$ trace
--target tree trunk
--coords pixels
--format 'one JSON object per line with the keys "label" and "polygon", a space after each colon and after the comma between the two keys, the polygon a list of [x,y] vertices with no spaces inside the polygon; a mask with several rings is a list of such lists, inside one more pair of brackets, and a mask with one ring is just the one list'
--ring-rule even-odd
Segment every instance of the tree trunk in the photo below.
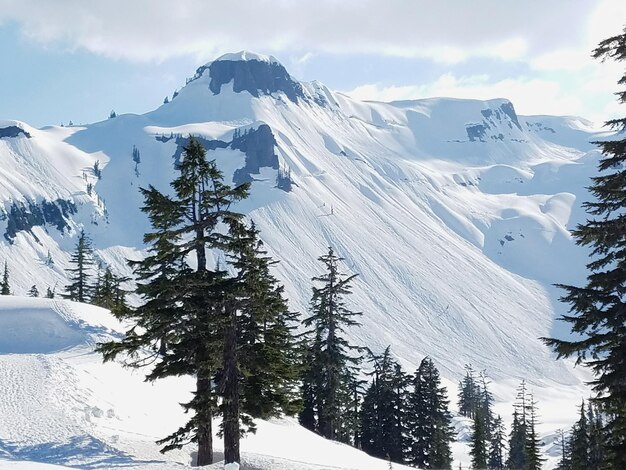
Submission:
{"label": "tree trunk", "polygon": [[207,270],[207,264],[206,251],[204,239],[204,230],[200,229],[196,231],[196,240],[197,244],[196,248],[197,268],[197,272],[203,272]]}
{"label": "tree trunk", "polygon": [[[328,361],[330,362],[326,365],[328,381],[325,406],[326,412],[326,428],[324,435],[327,439],[336,440],[337,421],[339,411],[337,401],[337,392],[339,387],[338,368],[338,359],[335,354],[329,354]],[[332,299],[329,303],[329,322],[327,344],[328,351],[335,351],[335,328],[336,328],[333,310],[333,303]]]}
{"label": "tree trunk", "polygon": [[[212,403],[211,374],[205,371],[201,363],[198,370],[197,383],[197,395],[200,399],[201,409],[197,409],[196,412],[199,419],[197,432],[198,442],[197,466],[202,466],[212,464],[214,459],[212,443]],[[203,230],[196,230],[196,250],[198,266],[196,272],[200,274],[200,278],[206,270],[206,252],[203,240]],[[194,206],[194,218],[196,217],[195,208]]]}
{"label": "tree trunk", "polygon": [[223,389],[223,416],[224,450],[225,464],[240,462],[240,434],[239,411],[239,373],[237,363],[237,336],[236,309],[232,306],[227,306],[227,314],[229,317],[229,322],[226,328],[224,340],[224,366]]}
{"label": "tree trunk", "polygon": [[202,404],[200,409],[195,410],[199,420],[197,434],[198,442],[197,466],[201,466],[208,465],[213,463],[212,430],[211,392],[211,384],[210,377],[203,377],[199,371],[197,379],[197,385],[196,392]]}

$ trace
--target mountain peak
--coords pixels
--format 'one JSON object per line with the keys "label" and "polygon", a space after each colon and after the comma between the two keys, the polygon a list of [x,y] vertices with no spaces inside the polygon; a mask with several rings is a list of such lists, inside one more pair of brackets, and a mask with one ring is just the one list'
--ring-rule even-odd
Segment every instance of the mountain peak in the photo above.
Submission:
{"label": "mountain peak", "polygon": [[256,61],[270,63],[280,64],[278,60],[274,56],[270,56],[256,53],[249,51],[244,50],[234,53],[227,53],[221,56],[215,60],[216,62],[223,61]]}
{"label": "mountain peak", "polygon": [[270,95],[274,93],[283,92],[291,102],[297,103],[299,98],[305,98],[302,86],[297,80],[293,79],[282,64],[276,58],[247,51],[239,51],[241,52],[224,54],[217,59],[204,65],[197,70],[196,77],[201,77],[208,72],[210,79],[209,88],[216,95],[221,93],[222,86],[232,82],[233,90],[236,94],[245,91],[256,97],[263,95]]}

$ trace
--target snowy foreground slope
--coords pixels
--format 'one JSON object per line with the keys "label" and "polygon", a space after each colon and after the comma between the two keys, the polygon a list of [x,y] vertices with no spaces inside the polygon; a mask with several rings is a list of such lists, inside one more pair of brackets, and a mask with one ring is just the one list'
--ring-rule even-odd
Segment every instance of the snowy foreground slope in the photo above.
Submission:
{"label": "snowy foreground slope", "polygon": [[[0,297],[0,468],[59,468],[33,465],[33,461],[82,468],[107,468],[114,467],[156,469],[185,468],[191,463],[192,447],[162,456],[153,442],[185,422],[185,418],[177,402],[186,400],[194,385],[192,380],[172,379],[152,385],[144,383],[141,375],[123,369],[117,364],[102,364],[100,356],[92,352],[94,343],[113,337],[121,331],[120,325],[107,311],[94,307],[63,301],[14,297]],[[300,427],[291,419],[259,422],[257,434],[242,441],[245,469],[388,469],[388,463],[371,457],[348,446],[328,441]],[[216,437],[216,447],[219,453],[221,441]]]}
{"label": "snowy foreground slope", "polygon": [[[412,371],[426,354],[432,356],[454,396],[465,362],[489,372],[498,403],[496,410],[508,419],[516,385],[524,377],[537,396],[547,444],[556,428],[570,424],[576,402],[589,394],[583,385],[584,371],[573,369],[570,362],[554,361],[554,355],[536,339],[542,336],[565,334],[564,328],[553,320],[565,310],[552,283],[579,283],[584,277],[585,251],[574,244],[567,230],[585,218],[579,204],[588,198],[585,188],[595,171],[598,153],[588,141],[600,137],[587,121],[576,117],[518,116],[509,100],[479,101],[442,98],[392,103],[359,102],[317,83],[298,82],[274,59],[242,52],[226,56],[199,68],[194,78],[169,102],[145,115],[126,114],[91,125],[35,129],[22,122],[0,120],[0,260],[8,260],[13,290],[22,295],[35,283],[42,293],[48,287],[61,291],[77,232],[83,227],[94,240],[99,258],[119,274],[130,274],[124,260],[141,256],[143,234],[148,228],[138,188],[151,184],[166,191],[186,135],[198,136],[232,182],[253,181],[251,197],[240,206],[260,228],[273,256],[281,261],[277,269],[293,308],[306,314],[312,276],[319,273],[317,258],[331,244],[345,259],[344,270],[358,274],[351,304],[363,313],[362,326],[350,332],[353,341],[379,351],[389,344],[407,370]],[[97,382],[118,373],[115,366],[96,366],[98,359],[85,353],[95,370],[83,375]],[[153,444],[144,444],[174,428],[169,420],[154,416],[154,436],[141,442],[154,453]],[[297,432],[283,423],[266,425],[279,435],[292,436]],[[63,371],[42,366],[38,374],[48,373],[63,381]],[[120,399],[117,406],[142,409],[143,404]],[[22,355],[1,357],[9,361],[36,360]],[[13,431],[34,441],[19,424]],[[141,434],[128,419],[123,429]],[[64,420],[68,435],[81,436]],[[86,388],[99,394],[98,382]],[[458,422],[461,435],[466,431],[462,421]],[[105,416],[109,407],[97,405]]]}

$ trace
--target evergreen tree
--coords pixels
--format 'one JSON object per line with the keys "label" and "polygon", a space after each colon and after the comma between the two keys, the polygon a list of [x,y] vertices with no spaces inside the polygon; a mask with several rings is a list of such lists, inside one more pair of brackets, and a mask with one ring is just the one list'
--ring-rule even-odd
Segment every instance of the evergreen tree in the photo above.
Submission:
{"label": "evergreen tree", "polygon": [[603,428],[602,413],[598,409],[594,407],[592,402],[589,400],[587,408],[587,419],[589,443],[588,456],[588,466],[589,470],[601,470],[604,466],[606,457],[604,448],[605,442],[605,438]]}
{"label": "evergreen tree", "polygon": [[[349,438],[339,439],[343,442],[350,443],[356,448],[361,449],[361,410],[364,392],[363,387],[366,381],[358,379],[358,378],[354,376],[349,378],[348,388],[350,393],[349,399],[347,400],[348,406],[344,421],[346,424],[346,428],[343,434],[347,435]],[[352,436],[348,435],[352,432]]]}
{"label": "evergreen tree", "polygon": [[132,158],[133,162],[137,164],[141,163],[141,159],[140,152],[136,146],[134,145],[133,144],[132,154]]}
{"label": "evergreen tree", "polygon": [[587,470],[589,467],[589,444],[588,425],[584,400],[580,407],[580,415],[579,420],[573,425],[570,441],[570,458],[572,470]]}
{"label": "evergreen tree", "polygon": [[407,417],[408,399],[408,388],[413,378],[404,372],[397,362],[394,365],[394,369],[391,381],[392,397],[392,422],[394,431],[392,435],[395,446],[394,452],[389,454],[397,463],[404,463],[406,458],[407,448],[408,421]]}
{"label": "evergreen tree", "polygon": [[475,373],[471,365],[467,364],[465,366],[466,372],[465,376],[459,385],[458,404],[460,414],[465,417],[469,417],[473,419],[477,409],[480,405],[481,399],[481,390],[475,376]]}
{"label": "evergreen tree", "polygon": [[606,459],[603,424],[602,423],[602,413],[589,401],[586,408],[583,400],[579,410],[579,419],[572,427],[569,438],[565,439],[561,430],[560,442],[563,456],[558,467],[559,470],[599,470],[607,468],[612,468]]}
{"label": "evergreen tree", "polygon": [[301,385],[302,407],[298,416],[300,424],[307,429],[314,432],[318,430],[317,415],[317,397],[316,376],[318,371],[315,370],[316,360],[315,348],[312,346],[320,341],[311,341],[304,339],[301,344],[301,355],[302,359],[301,376]]}
{"label": "evergreen tree", "polygon": [[12,293],[10,288],[9,271],[7,262],[5,260],[4,267],[4,268],[2,280],[0,284],[0,295],[11,295]]}
{"label": "evergreen tree", "polygon": [[100,296],[100,292],[102,281],[102,262],[98,261],[97,265],[96,274],[96,278],[95,282],[91,286],[91,302],[97,305],[97,300]]}
{"label": "evergreen tree", "polygon": [[295,385],[298,377],[296,341],[292,333],[298,315],[289,311],[282,287],[270,272],[270,267],[276,263],[267,255],[254,223],[249,229],[240,223],[233,223],[230,230],[231,240],[228,255],[229,263],[235,270],[234,285],[225,304],[223,329],[224,333],[223,364],[217,375],[217,384],[222,401],[220,408],[223,418],[222,425],[226,463],[239,462],[240,419],[250,429],[254,429],[248,416],[266,419],[283,413],[294,414],[298,409],[300,403]]}
{"label": "evergreen tree", "polygon": [[314,282],[321,283],[321,287],[314,286],[311,302],[311,316],[303,321],[304,327],[313,327],[309,332],[315,339],[312,344],[313,350],[312,376],[313,382],[302,386],[312,388],[315,392],[315,402],[317,431],[326,438],[335,440],[342,425],[342,410],[348,405],[341,399],[350,395],[345,393],[354,375],[353,367],[360,360],[349,353],[359,350],[344,338],[345,329],[359,324],[354,318],[362,314],[349,310],[346,306],[345,297],[351,293],[351,282],[357,275],[345,276],[339,270],[339,263],[344,259],[336,256],[331,247],[328,253],[318,258],[326,267],[326,274],[312,278]]}
{"label": "evergreen tree", "polygon": [[571,461],[571,452],[569,438],[566,438],[564,431],[560,428],[557,432],[557,443],[561,450],[561,458],[557,465],[556,470],[572,470]]}
{"label": "evergreen tree", "polygon": [[93,174],[99,179],[101,179],[102,175],[102,169],[100,168],[100,164],[99,160],[97,160],[94,162],[93,169]]}
{"label": "evergreen tree", "polygon": [[348,369],[347,374],[342,380],[342,385],[339,391],[339,399],[342,419],[339,422],[339,426],[336,437],[337,441],[351,445],[355,447],[359,447],[360,423],[360,408],[362,391],[361,384],[365,382],[359,380],[352,369]]}
{"label": "evergreen tree", "polygon": [[[554,347],[560,357],[576,356],[579,363],[584,362],[593,370],[595,377],[592,384],[607,415],[606,436],[609,467],[613,469],[626,469],[626,363],[626,299],[623,292],[626,281],[626,233],[624,229],[626,201],[626,139],[623,132],[626,128],[626,118],[610,120],[607,125],[621,132],[615,138],[595,143],[602,149],[603,157],[599,163],[600,175],[593,178],[590,190],[595,200],[583,204],[591,218],[585,224],[579,225],[573,233],[578,244],[591,247],[592,261],[587,265],[590,272],[585,287],[561,285],[565,292],[562,300],[571,306],[570,314],[562,317],[581,338],[572,340],[544,339],[546,343]],[[626,60],[626,28],[624,33],[602,41],[593,53],[594,57],[622,61]],[[626,103],[626,91],[617,92],[619,103]],[[626,84],[626,74],[617,82],[621,85]]]}
{"label": "evergreen tree", "polygon": [[486,441],[490,441],[491,439],[493,420],[492,406],[494,401],[493,395],[489,389],[489,382],[485,371],[481,371],[479,378],[479,382],[478,386],[480,391],[477,408],[484,422],[485,436]]}
{"label": "evergreen tree", "polygon": [[532,394],[530,394],[527,406],[527,430],[525,446],[525,450],[526,464],[524,468],[526,470],[540,470],[545,459],[546,458],[541,457],[539,446],[540,448],[541,443],[536,432],[537,419],[536,412],[536,403],[533,398]]}
{"label": "evergreen tree", "polygon": [[365,391],[360,412],[360,441],[362,450],[367,453],[374,456],[385,456],[382,443],[379,410],[379,402],[380,404],[378,384],[375,376]]}
{"label": "evergreen tree", "polygon": [[408,438],[409,444],[408,461],[411,465],[422,468],[446,469],[451,467],[452,460],[450,446],[454,434],[451,425],[451,416],[448,409],[449,403],[446,394],[446,389],[441,384],[440,375],[431,358],[427,357],[422,360],[413,378],[412,389],[408,399]]}
{"label": "evergreen tree", "polygon": [[[191,375],[196,377],[196,390],[191,401],[183,405],[185,410],[192,413],[190,420],[176,432],[158,442],[164,445],[163,452],[181,447],[189,441],[198,444],[197,466],[207,465],[213,462],[212,433],[212,419],[217,410],[216,392],[214,386],[217,371],[223,366],[225,321],[231,320],[232,299],[237,296],[238,286],[223,268],[208,266],[207,251],[212,249],[227,250],[232,243],[232,237],[220,229],[241,223],[242,215],[230,210],[232,203],[247,197],[248,183],[233,188],[223,183],[223,176],[213,161],[207,161],[205,150],[197,140],[190,138],[184,150],[182,163],[178,167],[180,174],[172,183],[173,196],[164,195],[153,187],[142,189],[145,203],[143,209],[149,216],[154,231],[143,237],[149,247],[149,254],[144,260],[132,263],[138,280],[137,292],[143,297],[144,303],[135,310],[118,315],[134,323],[120,342],[110,342],[99,346],[106,360],[111,360],[120,354],[127,354],[127,365],[136,367],[152,364],[152,368],[145,378],[150,381],[170,376]],[[228,448],[229,456],[234,449]],[[187,263],[192,258],[194,265]],[[224,381],[223,372],[219,380]]]}
{"label": "evergreen tree", "polygon": [[491,439],[489,445],[488,468],[491,470],[504,470],[504,465],[505,431],[501,416],[498,415],[493,422]]}
{"label": "evergreen tree", "polygon": [[452,461],[451,443],[453,442],[455,434],[450,422],[451,418],[448,411],[449,418],[446,420],[442,420],[435,430],[433,438],[433,444],[432,454],[430,459],[432,463],[432,468],[443,469],[451,469]]}
{"label": "evergreen tree", "polygon": [[251,225],[246,231],[248,245],[234,265],[238,270],[242,303],[239,329],[242,372],[244,376],[242,395],[244,410],[254,418],[266,419],[277,416],[282,413],[292,415],[300,409],[302,401],[295,386],[299,376],[299,345],[294,335],[299,315],[294,312],[290,312],[284,294],[284,288],[269,269],[278,263],[268,256],[255,225]]}
{"label": "evergreen tree", "polygon": [[93,257],[93,251],[91,241],[82,229],[78,239],[75,251],[69,261],[74,267],[67,270],[70,283],[66,288],[66,293],[62,296],[67,299],[79,302],[88,302],[91,300],[89,279],[90,275],[90,267],[94,264]]}
{"label": "evergreen tree", "polygon": [[140,153],[138,149],[135,145],[133,145],[132,154],[132,159],[135,164],[135,169],[134,169],[136,177],[140,177],[139,169],[139,165],[141,162],[141,158]]}
{"label": "evergreen tree", "polygon": [[28,293],[29,297],[39,297],[39,291],[36,285],[33,285],[30,289]]}
{"label": "evergreen tree", "polygon": [[387,458],[396,463],[404,463],[407,446],[407,424],[406,420],[407,396],[407,386],[410,380],[398,364],[391,358],[390,349],[388,346],[381,356],[371,355],[371,360],[374,366],[373,375],[374,379],[364,398],[361,421],[362,447],[365,452],[379,458]]}
{"label": "evergreen tree", "polygon": [[[492,440],[493,417],[492,408],[494,398],[488,387],[489,382],[485,371],[481,371],[478,379],[474,385],[475,406],[472,439],[471,445],[473,465],[474,468],[487,468],[490,455],[490,444]],[[496,449],[499,447],[496,443]]]}
{"label": "evergreen tree", "polygon": [[121,287],[122,283],[127,281],[128,279],[115,275],[107,265],[102,274],[100,268],[98,271],[96,284],[94,285],[92,302],[96,305],[108,309],[114,313],[120,313],[126,311],[128,307],[125,299],[127,292]]}
{"label": "evergreen tree", "polygon": [[488,457],[487,452],[487,442],[486,417],[484,414],[484,410],[479,410],[475,415],[473,422],[471,433],[470,449],[470,453],[472,464],[472,468],[479,469],[483,469],[487,468],[487,461]]}
{"label": "evergreen tree", "polygon": [[524,470],[526,466],[526,425],[521,419],[516,408],[513,415],[512,427],[509,439],[509,454],[506,463],[506,468],[512,470]]}
{"label": "evergreen tree", "polygon": [[51,299],[55,298],[55,293],[54,289],[51,289],[48,285],[46,292],[46,298]]}

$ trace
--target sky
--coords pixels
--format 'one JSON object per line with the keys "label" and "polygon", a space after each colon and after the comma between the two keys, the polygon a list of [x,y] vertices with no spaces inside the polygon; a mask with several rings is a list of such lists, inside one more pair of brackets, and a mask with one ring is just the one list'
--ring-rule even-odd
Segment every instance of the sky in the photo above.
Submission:
{"label": "sky", "polygon": [[225,53],[245,50],[274,55],[297,80],[319,80],[331,88],[359,99],[388,101],[443,96],[481,99],[510,98],[519,114],[581,115],[598,123],[625,114],[615,100],[616,83],[625,65],[593,60],[590,53],[600,40],[622,32],[626,24],[626,0],[471,0],[315,0],[241,0],[235,1],[179,0],[0,0],[0,119],[18,119],[35,126],[65,123],[88,123],[106,119],[112,109],[120,113],[141,113],[153,110],[192,76],[197,67]]}

